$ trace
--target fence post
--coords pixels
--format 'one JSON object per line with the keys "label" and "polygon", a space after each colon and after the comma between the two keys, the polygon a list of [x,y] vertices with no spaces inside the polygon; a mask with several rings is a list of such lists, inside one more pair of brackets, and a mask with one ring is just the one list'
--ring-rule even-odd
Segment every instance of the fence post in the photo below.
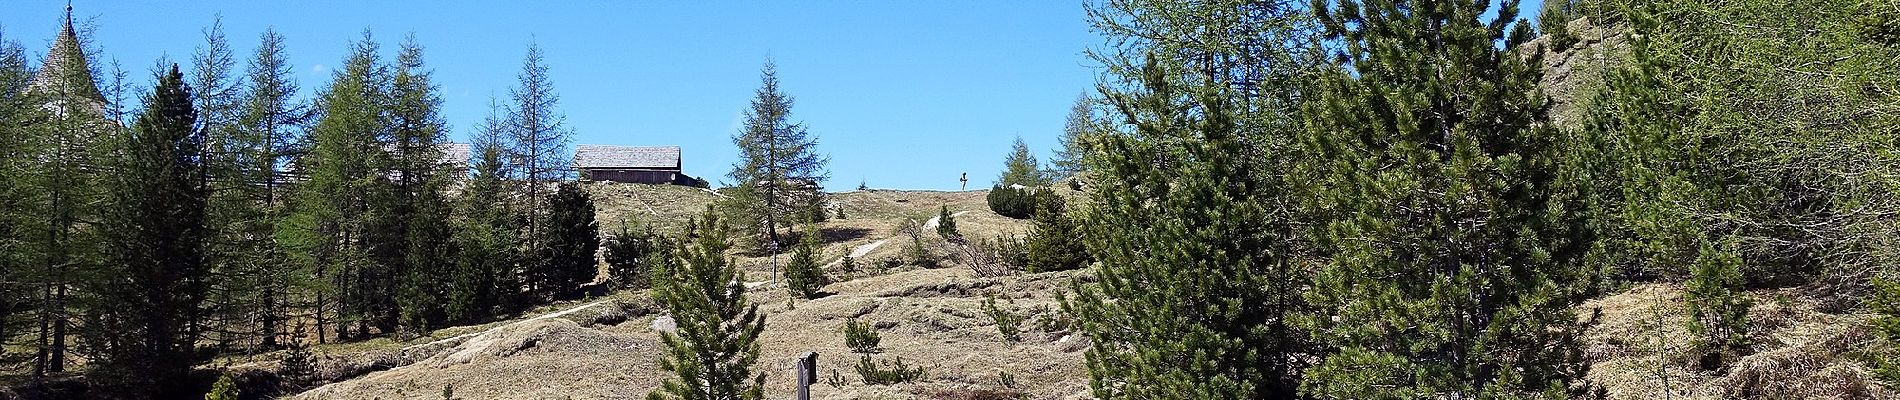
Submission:
{"label": "fence post", "polygon": [[817,353],[813,352],[805,352],[796,362],[796,400],[810,400],[810,386],[816,382],[817,376],[816,365],[817,357]]}

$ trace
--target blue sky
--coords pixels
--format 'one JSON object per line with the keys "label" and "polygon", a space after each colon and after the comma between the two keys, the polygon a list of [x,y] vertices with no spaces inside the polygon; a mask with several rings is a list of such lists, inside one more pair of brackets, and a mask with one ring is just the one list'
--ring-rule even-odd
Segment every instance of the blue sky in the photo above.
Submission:
{"label": "blue sky", "polygon": [[[214,1],[167,2],[74,0],[76,18],[96,23],[96,44],[144,85],[149,67],[162,56],[183,63],[203,40],[201,30],[221,15],[228,39],[243,59],[267,26],[285,35],[291,63],[299,67],[298,81],[307,93],[324,85],[362,29],[371,29],[392,59],[396,43],[412,32],[422,44],[445,100],[443,114],[460,142],[485,114],[490,96],[506,97],[529,41],[541,44],[575,144],[682,145],[687,173],[720,182],[738,153],[730,140],[758,83],[759,68],[768,57],[776,61],[784,90],[797,99],[792,114],[819,137],[821,151],[831,156],[830,190],[854,189],[861,180],[877,188],[957,189],[959,173],[969,172],[973,189],[993,181],[1014,138],[1019,135],[1045,159],[1056,144],[1066,113],[1077,95],[1092,88],[1098,69],[1082,52],[1105,41],[1089,30],[1081,0],[923,2],[919,1],[701,2],[541,1]],[[65,4],[64,0],[12,0],[0,10],[0,29],[38,58],[50,43]]]}

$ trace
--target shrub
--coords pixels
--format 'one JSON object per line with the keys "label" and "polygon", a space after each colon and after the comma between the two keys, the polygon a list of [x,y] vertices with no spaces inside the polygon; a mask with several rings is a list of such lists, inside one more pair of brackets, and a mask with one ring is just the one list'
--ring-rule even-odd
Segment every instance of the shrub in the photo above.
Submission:
{"label": "shrub", "polygon": [[899,228],[899,232],[909,238],[911,242],[905,250],[905,262],[925,268],[934,268],[938,266],[938,259],[924,243],[924,230],[921,223],[914,219],[906,219]]}
{"label": "shrub", "polygon": [[957,250],[961,259],[972,271],[977,277],[994,277],[1012,275],[1020,272],[1019,264],[1010,264],[1008,255],[1004,253],[1004,247],[1011,246],[1003,243],[1009,240],[1006,236],[995,241],[985,240],[980,240],[974,243],[953,244],[953,249]]}
{"label": "shrub", "polygon": [[[1011,342],[1021,341],[1020,330],[1020,325],[1024,317],[1012,313],[997,306],[996,299],[993,295],[986,297],[982,305],[985,313],[994,321],[998,331],[1005,340]],[[1012,305],[1014,300],[1008,300]]]}
{"label": "shrub", "polygon": [[210,392],[204,395],[204,400],[239,400],[239,394],[235,384],[230,373],[227,372],[220,375],[219,379],[215,382]]}
{"label": "shrub", "polygon": [[1025,267],[1030,273],[1068,270],[1081,268],[1091,261],[1087,250],[1083,247],[1079,228],[1073,218],[1068,216],[1062,203],[1051,195],[1043,201],[1039,206],[1026,242]]}
{"label": "shrub", "polygon": [[1035,190],[1028,188],[1020,188],[1008,186],[995,185],[986,196],[986,201],[993,212],[1006,217],[1018,219],[1028,219],[1035,213]]}
{"label": "shrub", "polygon": [[658,236],[649,226],[638,232],[623,224],[618,232],[603,242],[603,259],[608,265],[608,277],[614,287],[626,289],[639,289],[648,287],[647,274],[645,270],[646,259],[654,254],[659,242]]}
{"label": "shrub", "polygon": [[1029,252],[1027,242],[1025,238],[1012,235],[1004,235],[996,238],[994,242],[995,252],[1003,263],[1021,269],[1026,268],[1029,263]]}
{"label": "shrub", "polygon": [[924,374],[922,366],[908,367],[901,357],[876,363],[873,363],[871,356],[863,355],[856,367],[856,370],[867,385],[886,385],[913,382],[922,378]]}
{"label": "shrub", "polygon": [[1736,355],[1748,347],[1748,327],[1747,314],[1752,302],[1744,291],[1740,256],[1731,249],[1718,249],[1712,244],[1705,242],[1701,245],[1700,253],[1691,269],[1691,276],[1686,285],[1685,299],[1692,317],[1689,321],[1691,331],[1699,335],[1708,352],[1702,362],[1704,369],[1713,370],[1722,365],[1725,356]]}
{"label": "shrub", "polygon": [[[1880,341],[1885,341],[1890,349],[1900,349],[1900,283],[1885,279],[1875,279],[1873,283],[1874,291],[1869,298],[1869,303],[1876,316],[1873,320],[1875,335]],[[1874,375],[1890,387],[1900,387],[1900,365],[1895,362],[1896,357],[1874,357]]]}
{"label": "shrub", "polygon": [[787,265],[785,273],[787,288],[797,296],[809,299],[814,297],[821,288],[830,283],[828,278],[822,270],[816,260],[819,249],[819,232],[814,228],[804,234],[799,245],[795,247],[793,255]]}
{"label": "shrub", "polygon": [[881,341],[879,333],[870,325],[859,321],[855,317],[847,320],[843,330],[847,347],[856,353],[868,354],[877,352]]}
{"label": "shrub", "polygon": [[936,232],[941,238],[954,242],[962,241],[962,235],[958,230],[953,215],[948,211],[947,206],[940,206],[940,212]]}

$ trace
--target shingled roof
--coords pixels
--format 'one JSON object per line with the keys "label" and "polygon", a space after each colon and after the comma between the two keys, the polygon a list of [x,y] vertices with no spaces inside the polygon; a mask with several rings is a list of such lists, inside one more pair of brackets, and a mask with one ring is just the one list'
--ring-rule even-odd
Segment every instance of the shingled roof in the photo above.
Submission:
{"label": "shingled roof", "polygon": [[575,148],[575,167],[583,169],[610,169],[614,168],[635,169],[658,169],[679,170],[681,165],[680,148],[676,146],[657,146],[647,147],[579,144]]}

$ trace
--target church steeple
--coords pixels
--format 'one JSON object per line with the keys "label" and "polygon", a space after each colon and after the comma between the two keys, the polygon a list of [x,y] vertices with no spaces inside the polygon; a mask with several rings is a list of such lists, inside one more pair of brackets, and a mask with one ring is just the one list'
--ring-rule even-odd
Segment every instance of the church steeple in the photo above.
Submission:
{"label": "church steeple", "polygon": [[35,91],[54,96],[70,96],[103,103],[105,99],[96,84],[73,23],[73,9],[69,1],[61,28],[55,41],[29,86],[29,90]]}

